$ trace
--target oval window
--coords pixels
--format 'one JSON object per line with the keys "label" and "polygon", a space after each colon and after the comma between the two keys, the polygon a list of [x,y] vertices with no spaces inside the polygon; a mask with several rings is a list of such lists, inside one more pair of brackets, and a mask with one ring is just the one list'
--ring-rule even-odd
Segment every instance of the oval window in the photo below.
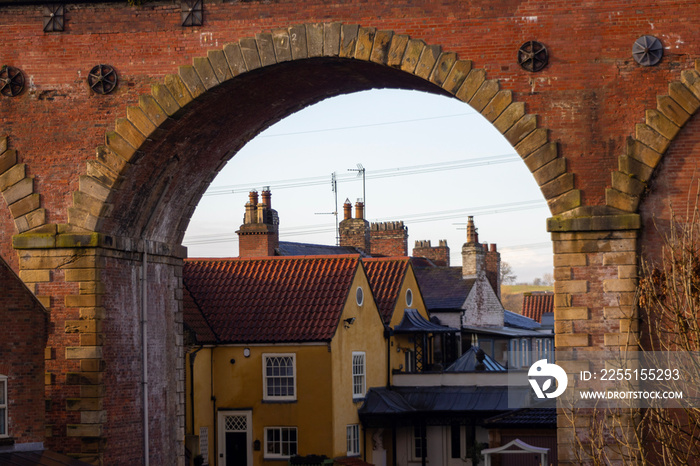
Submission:
{"label": "oval window", "polygon": [[407,289],[405,297],[406,305],[406,307],[411,307],[413,303],[413,294],[411,289]]}
{"label": "oval window", "polygon": [[364,293],[362,287],[358,287],[356,291],[356,299],[358,306],[362,306],[364,298]]}

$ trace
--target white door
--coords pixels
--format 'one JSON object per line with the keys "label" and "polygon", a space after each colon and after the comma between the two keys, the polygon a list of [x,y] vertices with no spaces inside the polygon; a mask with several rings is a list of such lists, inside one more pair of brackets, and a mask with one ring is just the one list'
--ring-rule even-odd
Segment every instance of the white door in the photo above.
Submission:
{"label": "white door", "polygon": [[218,466],[253,466],[252,449],[252,415],[251,411],[220,411],[218,414]]}

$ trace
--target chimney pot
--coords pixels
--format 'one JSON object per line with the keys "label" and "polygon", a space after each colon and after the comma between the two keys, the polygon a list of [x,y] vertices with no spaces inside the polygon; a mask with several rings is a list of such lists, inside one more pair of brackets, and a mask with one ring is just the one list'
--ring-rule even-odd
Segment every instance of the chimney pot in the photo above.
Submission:
{"label": "chimney pot", "polygon": [[266,205],[268,209],[271,209],[271,191],[268,189],[264,189],[262,192],[262,203]]}
{"label": "chimney pot", "polygon": [[344,217],[344,221],[352,218],[352,205],[348,199],[347,198],[343,206]]}
{"label": "chimney pot", "polygon": [[355,218],[358,219],[364,219],[364,206],[363,202],[358,201],[355,205]]}
{"label": "chimney pot", "polygon": [[253,206],[257,206],[258,200],[258,195],[257,191],[251,191],[249,194],[249,201]]}

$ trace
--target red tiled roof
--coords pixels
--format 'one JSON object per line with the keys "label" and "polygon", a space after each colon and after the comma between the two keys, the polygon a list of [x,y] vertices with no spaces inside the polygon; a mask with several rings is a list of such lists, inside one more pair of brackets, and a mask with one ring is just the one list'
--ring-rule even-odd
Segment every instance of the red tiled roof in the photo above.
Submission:
{"label": "red tiled roof", "polygon": [[195,334],[198,343],[211,343],[216,342],[217,338],[215,334],[209,325],[188,289],[184,286],[183,297],[183,304],[184,322]]}
{"label": "red tiled roof", "polygon": [[190,259],[185,261],[183,276],[184,283],[220,341],[226,343],[252,343],[329,341],[335,333],[352,282],[359,264],[359,255],[272,257],[240,259]]}
{"label": "red tiled roof", "polygon": [[523,300],[522,315],[541,323],[542,315],[544,313],[554,311],[554,294],[550,292],[532,292],[523,294]]}
{"label": "red tiled roof", "polygon": [[391,321],[396,302],[408,268],[410,259],[407,257],[397,257],[393,258],[363,258],[362,261],[368,277],[374,298],[384,323],[388,325]]}

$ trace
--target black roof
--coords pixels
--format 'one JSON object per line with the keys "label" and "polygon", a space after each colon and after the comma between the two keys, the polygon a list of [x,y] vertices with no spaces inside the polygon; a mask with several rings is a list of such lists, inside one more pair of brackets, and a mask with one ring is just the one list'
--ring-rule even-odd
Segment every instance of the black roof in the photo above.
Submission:
{"label": "black roof", "polygon": [[434,311],[439,310],[461,310],[464,303],[476,280],[474,279],[462,279],[462,267],[416,267],[414,263],[414,271],[425,303],[428,310]]}
{"label": "black roof", "polygon": [[427,320],[415,309],[404,309],[404,315],[400,323],[394,327],[394,333],[456,333],[460,331],[460,329],[444,326]]}
{"label": "black roof", "polygon": [[498,428],[556,428],[557,422],[556,408],[526,408],[495,416],[484,421],[485,427]]}
{"label": "black roof", "polygon": [[368,255],[356,248],[348,246],[339,246],[315,244],[292,242],[280,241],[276,250],[276,254],[280,256],[306,256],[329,255],[336,255],[359,254],[363,257],[368,257]]}
{"label": "black roof", "polygon": [[16,451],[0,453],[0,465],[5,466],[90,466],[88,463],[53,452],[46,450],[38,450],[36,451]]}
{"label": "black roof", "polygon": [[529,387],[516,388],[505,386],[430,386],[428,387],[407,387],[373,388],[369,390],[362,406],[358,411],[361,420],[365,426],[372,427],[388,426],[396,423],[422,421],[437,425],[452,422],[457,419],[473,419],[477,422],[511,410],[508,402],[517,403],[529,397]]}

